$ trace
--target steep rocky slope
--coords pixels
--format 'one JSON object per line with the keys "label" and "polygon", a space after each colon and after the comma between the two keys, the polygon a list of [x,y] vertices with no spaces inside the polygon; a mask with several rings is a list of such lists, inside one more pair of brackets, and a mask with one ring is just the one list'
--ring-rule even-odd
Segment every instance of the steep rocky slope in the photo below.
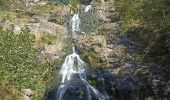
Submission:
{"label": "steep rocky slope", "polygon": [[[101,76],[101,72],[105,81],[105,89],[109,96],[109,100],[115,100],[119,99],[124,100],[136,100],[143,97],[146,99],[150,100],[150,98],[163,97],[168,97],[170,93],[170,82],[168,76],[165,76],[163,72],[160,70],[158,65],[151,63],[144,63],[141,59],[141,57],[138,46],[141,45],[127,37],[121,27],[122,21],[120,21],[112,0],[95,0],[92,4],[94,10],[93,13],[89,12],[89,15],[93,14],[93,16],[88,18],[94,21],[95,25],[91,27],[91,23],[83,24],[83,23],[89,20],[82,21],[82,25],[87,25],[83,28],[92,28],[90,29],[83,29],[85,32],[85,34],[80,34],[77,39],[73,40],[81,57],[88,65],[89,73],[87,73],[87,77],[89,81],[97,87],[97,83]],[[42,49],[40,53],[37,58],[42,64],[47,63],[46,69],[43,73],[44,81],[44,89],[45,91],[45,86],[47,83],[47,90],[45,95],[48,96],[51,94],[49,92],[52,87],[51,86],[50,80],[54,78],[51,76],[55,73],[58,67],[57,64],[61,63],[64,56],[68,53],[67,49],[71,45],[72,47],[72,39],[70,39],[68,23],[71,15],[70,11],[70,7],[67,5],[51,3],[37,0],[35,0],[28,2],[26,1],[22,2],[14,3],[12,11],[2,10],[0,17],[0,25],[4,30],[12,25],[16,34],[25,26],[29,28],[32,34],[36,35],[36,41],[35,46]],[[83,20],[83,13],[85,5],[80,5],[82,7],[80,16]],[[36,92],[34,95],[38,97],[40,95],[33,88],[32,91]],[[5,88],[5,92],[9,92],[9,90]],[[57,92],[54,90],[52,89],[52,92]],[[29,88],[28,86],[23,88]]]}

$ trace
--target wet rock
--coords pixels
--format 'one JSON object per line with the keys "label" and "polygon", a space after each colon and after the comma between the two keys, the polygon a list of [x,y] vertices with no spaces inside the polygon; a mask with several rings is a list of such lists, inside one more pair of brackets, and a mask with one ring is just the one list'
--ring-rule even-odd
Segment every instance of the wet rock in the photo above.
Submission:
{"label": "wet rock", "polygon": [[150,96],[153,96],[151,89],[151,87],[149,85],[148,81],[144,79],[140,79],[136,77],[131,76],[126,78],[122,77],[117,77],[116,80],[116,88],[115,93],[116,91],[116,97],[117,99],[126,100],[136,100],[138,98],[140,100],[144,99]]}
{"label": "wet rock", "polygon": [[162,97],[169,96],[170,92],[169,93],[170,85],[168,82],[170,80],[167,80],[163,74],[163,73],[158,74],[158,73],[155,74],[151,74],[149,78],[149,81],[151,85],[152,89],[154,93],[154,95],[158,96],[159,97],[164,96]]}
{"label": "wet rock", "polygon": [[83,93],[83,88],[84,86],[79,85],[81,84],[78,85],[77,83],[77,85],[73,83],[73,85],[69,86],[66,94],[67,94],[71,96],[80,96],[81,94],[82,91]]}
{"label": "wet rock", "polygon": [[116,89],[120,92],[128,92],[132,91],[135,87],[129,82],[122,78],[116,78]]}

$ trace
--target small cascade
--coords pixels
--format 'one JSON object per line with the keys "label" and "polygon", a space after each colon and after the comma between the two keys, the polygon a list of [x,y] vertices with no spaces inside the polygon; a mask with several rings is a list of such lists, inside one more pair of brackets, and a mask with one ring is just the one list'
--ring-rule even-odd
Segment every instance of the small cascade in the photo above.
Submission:
{"label": "small cascade", "polygon": [[87,12],[92,11],[92,7],[93,6],[89,5],[85,7],[85,11],[83,12]]}
{"label": "small cascade", "polygon": [[76,32],[80,32],[80,21],[79,14],[74,14],[70,21],[70,25],[72,30],[72,34],[76,34]]}
{"label": "small cascade", "polygon": [[[83,85],[86,89],[86,95],[87,100],[92,100],[93,93],[98,100],[105,100],[105,96],[102,95],[104,94],[102,94],[96,89],[87,82],[86,78],[86,74],[85,69],[86,65],[80,58],[78,54],[76,54],[75,49],[75,47],[73,47],[73,53],[67,56],[64,62],[60,71],[61,77],[62,75],[62,80],[60,85],[57,91],[57,100],[64,100],[62,99],[66,92],[69,86],[69,84],[71,84],[75,82],[75,81],[79,81],[82,82]],[[80,78],[76,78],[75,80],[74,76],[78,76]]]}
{"label": "small cascade", "polygon": [[75,52],[76,54],[75,47],[72,48],[74,54]]}

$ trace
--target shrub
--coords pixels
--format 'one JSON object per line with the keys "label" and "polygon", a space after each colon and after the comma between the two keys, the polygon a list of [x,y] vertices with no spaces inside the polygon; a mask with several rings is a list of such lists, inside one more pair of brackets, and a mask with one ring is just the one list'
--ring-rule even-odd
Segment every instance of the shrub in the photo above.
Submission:
{"label": "shrub", "polygon": [[22,88],[29,88],[41,94],[40,92],[43,92],[44,86],[42,74],[44,67],[41,65],[39,65],[36,59],[36,55],[38,54],[39,50],[34,47],[35,37],[34,35],[30,34],[30,31],[26,28],[22,29],[22,31],[18,34],[14,34],[13,29],[13,28],[2,31],[4,30],[0,30],[0,76],[1,86],[7,87],[10,86],[15,86],[18,90]]}

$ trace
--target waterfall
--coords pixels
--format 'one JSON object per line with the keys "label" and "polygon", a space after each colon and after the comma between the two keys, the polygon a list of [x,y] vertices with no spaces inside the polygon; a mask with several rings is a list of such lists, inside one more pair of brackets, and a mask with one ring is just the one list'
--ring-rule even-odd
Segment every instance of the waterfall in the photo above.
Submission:
{"label": "waterfall", "polygon": [[74,54],[75,52],[75,47],[72,48],[73,52]]}
{"label": "waterfall", "polygon": [[[70,86],[70,84],[77,85],[73,83],[77,82],[82,83],[83,87],[85,88],[85,92],[87,100],[93,100],[93,97],[95,97],[99,100],[105,100],[106,98],[106,96],[105,96],[92,86],[90,85],[86,79],[86,65],[84,61],[80,59],[80,57],[76,52],[75,47],[73,47],[72,50],[73,53],[71,54],[66,57],[64,62],[59,73],[62,77],[61,83],[59,87],[58,86],[57,95],[57,100],[63,100],[64,96],[69,88]],[[76,32],[80,32],[80,21],[79,14],[74,14],[71,19],[70,22],[70,24],[72,32],[73,37],[78,33]],[[92,8],[90,4],[86,9],[85,13],[86,12],[90,11]],[[76,100],[75,98],[72,99]],[[77,78],[74,78],[75,77]]]}
{"label": "waterfall", "polygon": [[85,11],[83,12],[87,12],[92,11],[92,7],[93,6],[89,5],[85,7]]}
{"label": "waterfall", "polygon": [[70,83],[74,81],[73,79],[74,77],[72,76],[77,75],[79,76],[79,79],[83,84],[86,88],[87,94],[86,92],[87,96],[87,100],[92,100],[92,95],[91,91],[92,92],[97,96],[98,100],[105,100],[104,96],[96,89],[87,82],[86,78],[86,74],[85,69],[86,65],[85,62],[80,59],[79,55],[75,52],[75,48],[73,46],[73,53],[69,55],[66,57],[64,62],[59,73],[61,74],[62,78],[61,84],[60,85],[57,91],[57,100],[62,100],[63,97]]}
{"label": "waterfall", "polygon": [[74,14],[70,21],[70,25],[72,30],[72,34],[76,34],[76,32],[80,32],[80,21],[79,14]]}

